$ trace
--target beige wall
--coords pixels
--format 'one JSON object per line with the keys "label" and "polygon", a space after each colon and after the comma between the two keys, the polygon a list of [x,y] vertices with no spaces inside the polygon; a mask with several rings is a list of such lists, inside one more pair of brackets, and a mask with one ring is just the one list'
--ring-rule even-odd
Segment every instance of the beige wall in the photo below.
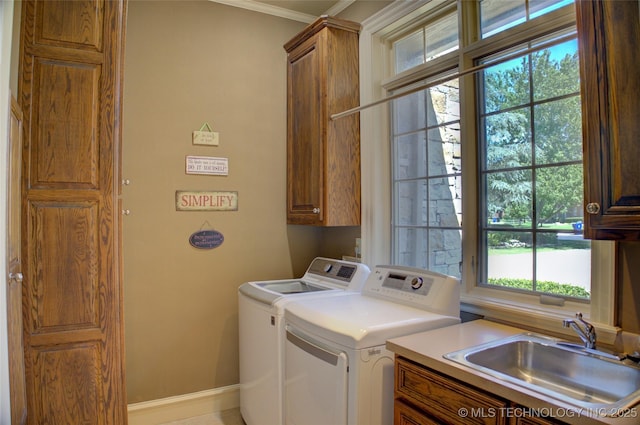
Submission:
{"label": "beige wall", "polygon": [[[130,1],[126,47],[123,141],[123,178],[132,182],[123,188],[123,208],[132,211],[123,221],[127,387],[129,402],[138,402],[238,383],[237,287],[245,281],[286,278],[302,274],[312,258],[320,253],[323,230],[304,226],[287,226],[285,213],[286,127],[286,55],[282,45],[303,28],[305,24],[205,1]],[[238,191],[239,209],[235,212],[176,212],[174,200],[176,190],[213,191]],[[229,176],[223,177],[185,175],[185,155],[224,157],[229,159]],[[214,250],[199,250],[189,246],[188,237],[203,227],[211,227],[225,235],[224,243]],[[206,121],[220,134],[220,147],[192,146],[191,133]]]}
{"label": "beige wall", "polygon": [[[123,208],[132,211],[123,221],[127,388],[130,403],[166,397],[238,383],[237,287],[245,281],[287,278],[302,275],[312,258],[319,255],[333,257],[354,254],[355,238],[360,236],[360,227],[324,229],[286,224],[286,54],[282,46],[304,28],[306,24],[206,1],[130,1],[126,43],[123,145],[123,178],[132,182],[123,188]],[[175,190],[238,191],[239,207],[237,212],[175,212]],[[185,175],[184,169],[185,154],[229,158],[229,176],[223,177]],[[203,226],[210,226],[222,233],[226,239],[219,248],[201,251],[189,246],[188,237]],[[220,147],[192,146],[190,134],[206,121],[220,134]],[[362,20],[390,2],[357,2],[343,13],[347,19]]]}
{"label": "beige wall", "polygon": [[[327,229],[285,225],[285,144],[286,121],[285,98],[286,58],[282,45],[306,25],[301,23],[209,2],[130,0],[126,47],[123,149],[123,177],[132,181],[123,188],[123,207],[132,211],[124,220],[124,255],[127,389],[129,402],[138,402],[238,383],[236,289],[243,281],[285,278],[300,275],[315,255],[336,256],[353,253],[354,238],[359,236],[359,228]],[[621,244],[619,264],[619,317],[625,331],[640,332],[640,292],[638,263],[640,243]],[[240,195],[238,212],[175,212],[175,190],[234,190]],[[229,157],[229,177],[186,176],[184,172],[184,155]],[[202,252],[188,245],[188,236],[206,222],[226,236],[222,247]],[[209,122],[222,137],[219,148],[192,146],[191,133],[205,122]],[[359,21],[370,14],[357,3],[340,16]]]}

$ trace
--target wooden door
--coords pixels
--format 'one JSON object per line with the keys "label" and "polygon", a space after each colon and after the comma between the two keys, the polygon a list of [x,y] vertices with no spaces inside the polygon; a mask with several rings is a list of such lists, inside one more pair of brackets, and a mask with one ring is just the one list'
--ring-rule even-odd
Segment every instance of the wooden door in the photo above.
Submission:
{"label": "wooden door", "polygon": [[288,224],[321,224],[324,214],[324,141],[326,137],[326,120],[323,96],[323,79],[321,74],[323,51],[320,39],[324,35],[320,33],[307,40],[288,55],[288,106],[287,168]]}
{"label": "wooden door", "polygon": [[121,275],[120,168],[122,69],[126,0],[86,0],[64,1],[24,0],[22,11],[20,80],[20,99],[24,117],[23,179],[23,207],[24,333],[28,423],[42,425],[74,424],[119,425],[127,423],[124,367],[124,337]]}
{"label": "wooden door", "polygon": [[8,150],[9,154],[8,173],[8,215],[7,238],[7,259],[8,271],[7,282],[7,310],[9,362],[11,424],[16,425],[26,423],[27,415],[23,342],[22,298],[23,290],[22,284],[23,280],[21,254],[21,172],[22,138],[22,123],[23,115],[16,100],[12,96],[11,101],[10,130]]}
{"label": "wooden door", "polygon": [[589,239],[640,240],[640,128],[640,122],[637,111],[640,105],[640,69],[636,65],[636,59],[640,53],[640,1],[582,0],[576,3],[580,54],[584,144],[585,200],[586,207],[584,235]]}

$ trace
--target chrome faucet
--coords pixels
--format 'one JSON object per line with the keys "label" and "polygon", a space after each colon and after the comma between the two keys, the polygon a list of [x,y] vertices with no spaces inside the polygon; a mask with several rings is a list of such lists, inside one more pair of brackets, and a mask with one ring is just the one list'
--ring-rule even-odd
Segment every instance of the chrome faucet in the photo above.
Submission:
{"label": "chrome faucet", "polygon": [[591,349],[596,349],[596,332],[594,326],[589,323],[583,319],[582,314],[579,312],[575,315],[576,319],[563,319],[563,327],[568,328],[572,328],[578,335],[583,342],[585,347]]}

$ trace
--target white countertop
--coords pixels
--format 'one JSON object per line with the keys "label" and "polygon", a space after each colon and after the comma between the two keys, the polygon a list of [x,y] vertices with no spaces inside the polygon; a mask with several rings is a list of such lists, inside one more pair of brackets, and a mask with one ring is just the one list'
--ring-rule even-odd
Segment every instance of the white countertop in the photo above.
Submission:
{"label": "white countertop", "polygon": [[[388,340],[386,344],[387,348],[396,354],[451,377],[467,383],[492,394],[512,401],[530,409],[539,409],[564,422],[579,425],[595,424],[636,425],[640,424],[640,404],[631,409],[631,417],[605,417],[596,412],[592,412],[569,405],[482,373],[444,358],[444,354],[525,332],[525,330],[484,320],[477,320],[456,325]],[[526,414],[528,410],[524,409],[513,414]]]}

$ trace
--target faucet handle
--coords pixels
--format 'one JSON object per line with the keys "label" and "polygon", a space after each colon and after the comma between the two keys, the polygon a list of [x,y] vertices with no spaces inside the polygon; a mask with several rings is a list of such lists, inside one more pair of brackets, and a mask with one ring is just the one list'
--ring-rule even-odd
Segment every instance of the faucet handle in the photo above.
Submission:
{"label": "faucet handle", "polygon": [[589,329],[593,329],[594,327],[588,322],[584,319],[583,320],[583,316],[581,312],[577,312],[575,317]]}
{"label": "faucet handle", "polygon": [[585,343],[585,347],[593,349],[597,348],[596,347],[596,341],[597,339],[595,327],[587,321],[583,319],[582,313],[579,312],[575,314],[576,320],[570,319],[563,319],[563,327],[571,328],[577,333],[581,340]]}

